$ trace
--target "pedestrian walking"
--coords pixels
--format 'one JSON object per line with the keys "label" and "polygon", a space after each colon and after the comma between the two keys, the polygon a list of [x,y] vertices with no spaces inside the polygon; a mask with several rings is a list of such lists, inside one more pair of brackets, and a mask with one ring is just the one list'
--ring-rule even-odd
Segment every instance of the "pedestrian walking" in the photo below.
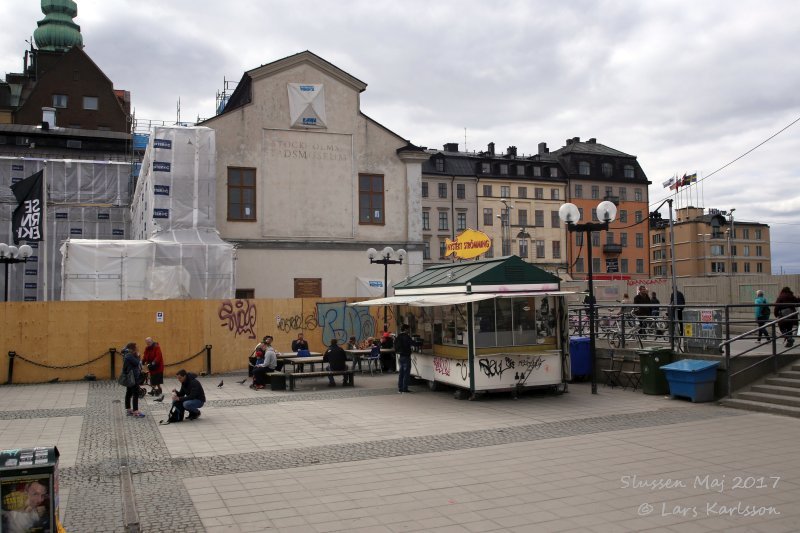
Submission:
{"label": "pedestrian walking", "polygon": [[758,327],[758,336],[756,342],[760,343],[763,336],[765,341],[770,341],[770,335],[765,326],[765,324],[769,321],[770,313],[768,302],[764,294],[763,290],[758,290],[754,301],[755,305],[755,317]]}
{"label": "pedestrian walking", "polygon": [[[789,287],[783,287],[775,302],[775,309],[774,313],[776,318],[781,319],[778,323],[781,335],[784,339],[784,346],[791,347],[794,343],[793,332],[798,324],[798,319],[796,314],[797,306],[800,302]],[[794,316],[788,316],[794,314]]]}

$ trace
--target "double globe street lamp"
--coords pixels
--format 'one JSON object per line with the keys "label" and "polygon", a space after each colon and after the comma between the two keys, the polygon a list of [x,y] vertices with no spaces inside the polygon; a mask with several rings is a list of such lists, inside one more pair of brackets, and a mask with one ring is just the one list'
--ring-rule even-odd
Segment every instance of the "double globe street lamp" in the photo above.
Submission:
{"label": "double globe street lamp", "polygon": [[[379,252],[374,248],[368,248],[367,253],[371,264],[384,264],[384,298],[388,297],[388,265],[393,264],[402,264],[407,252],[403,248],[396,251],[392,248],[388,246]],[[384,304],[384,332],[388,332],[388,306]]]}
{"label": "double globe street lamp", "polygon": [[32,248],[27,244],[19,247],[0,242],[0,263],[5,264],[5,282],[4,301],[8,302],[9,274],[9,264],[25,263],[32,254]]}
{"label": "double globe street lamp", "polygon": [[595,301],[593,287],[593,272],[592,245],[589,233],[596,231],[608,230],[610,224],[616,217],[617,209],[614,203],[610,201],[604,201],[599,203],[596,209],[597,218],[601,222],[578,223],[581,216],[579,208],[571,203],[566,203],[559,208],[559,218],[567,224],[567,228],[570,233],[587,233],[583,241],[586,245],[588,265],[588,302],[590,346],[589,345],[590,357],[591,389],[592,394],[597,394],[596,367],[595,322]]}

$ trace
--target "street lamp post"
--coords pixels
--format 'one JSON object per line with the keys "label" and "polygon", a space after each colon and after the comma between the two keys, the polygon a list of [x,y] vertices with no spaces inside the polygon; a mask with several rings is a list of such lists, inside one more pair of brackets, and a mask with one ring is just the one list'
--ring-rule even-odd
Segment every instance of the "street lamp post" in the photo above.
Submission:
{"label": "street lamp post", "polygon": [[[392,248],[387,246],[379,252],[373,248],[368,248],[367,253],[371,264],[380,264],[384,265],[384,298],[388,297],[388,265],[393,264],[402,264],[406,253],[405,249],[400,249],[396,251]],[[388,306],[384,304],[384,332],[388,332]],[[395,255],[398,259],[392,259]]]}
{"label": "street lamp post", "polygon": [[4,301],[8,302],[9,274],[9,265],[17,263],[25,263],[32,254],[32,249],[28,244],[18,247],[9,245],[5,243],[0,243],[0,263],[5,264],[5,282]]}
{"label": "street lamp post", "polygon": [[511,254],[510,233],[510,210],[514,208],[514,205],[509,205],[508,200],[504,199],[499,200],[504,206],[504,214],[498,215],[498,218],[500,218],[501,224],[502,252],[502,256],[506,256]]}
{"label": "street lamp post", "polygon": [[592,246],[590,233],[594,231],[608,230],[610,223],[615,219],[617,210],[613,202],[605,201],[599,203],[596,209],[598,219],[603,222],[578,224],[580,217],[580,210],[573,203],[566,203],[559,208],[559,218],[567,224],[568,232],[577,232],[586,234],[585,238],[588,263],[588,302],[590,346],[590,358],[591,390],[592,394],[597,394],[596,367],[595,320],[595,300],[593,286]]}

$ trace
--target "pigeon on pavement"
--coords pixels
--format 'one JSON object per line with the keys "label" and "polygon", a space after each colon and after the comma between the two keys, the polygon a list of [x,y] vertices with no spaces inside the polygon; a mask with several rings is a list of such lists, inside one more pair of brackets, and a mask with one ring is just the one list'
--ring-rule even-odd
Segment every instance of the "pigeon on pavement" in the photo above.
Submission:
{"label": "pigeon on pavement", "polygon": [[49,381],[49,383],[55,383],[59,381],[59,378],[57,377]]}
{"label": "pigeon on pavement", "polygon": [[247,380],[247,378],[246,378],[242,380],[237,382],[237,383],[241,384],[240,385],[245,383]]}
{"label": "pigeon on pavement", "polygon": [[155,402],[163,402],[164,398],[164,397],[163,393],[160,397],[154,399]]}
{"label": "pigeon on pavement", "polygon": [[222,379],[217,386],[219,388],[223,387],[224,382]]}

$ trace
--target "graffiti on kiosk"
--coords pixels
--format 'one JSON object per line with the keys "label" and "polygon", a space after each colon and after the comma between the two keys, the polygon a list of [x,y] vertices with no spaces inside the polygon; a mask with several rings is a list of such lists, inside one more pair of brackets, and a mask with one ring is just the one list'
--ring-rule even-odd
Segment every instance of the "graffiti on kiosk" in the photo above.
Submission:
{"label": "graffiti on kiosk", "polygon": [[376,323],[375,319],[369,312],[368,308],[347,306],[346,300],[341,302],[316,303],[317,325],[323,328],[322,337],[326,341],[332,338],[336,338],[343,344],[353,335],[359,341],[375,334]]}
{"label": "graffiti on kiosk", "polygon": [[445,358],[438,357],[434,357],[433,361],[434,369],[435,373],[445,376],[450,376],[450,360]]}
{"label": "graffiti on kiosk", "polygon": [[456,366],[460,369],[461,377],[462,381],[467,381],[469,377],[469,370],[468,363],[465,361],[461,361],[456,364]]}
{"label": "graffiti on kiosk", "polygon": [[492,378],[496,377],[502,379],[503,372],[510,371],[514,371],[514,380],[521,384],[524,384],[532,372],[541,368],[544,366],[545,372],[549,371],[549,367],[543,365],[545,361],[541,356],[532,356],[521,358],[516,361],[509,357],[501,359],[491,359],[483,358],[479,360],[479,368],[488,378]]}
{"label": "graffiti on kiosk", "polygon": [[234,303],[230,300],[224,300],[220,306],[218,313],[218,317],[224,322],[219,326],[226,327],[235,334],[233,336],[248,334],[247,338],[254,339],[256,338],[255,328],[256,324],[257,314],[256,306],[248,300],[237,299]]}

